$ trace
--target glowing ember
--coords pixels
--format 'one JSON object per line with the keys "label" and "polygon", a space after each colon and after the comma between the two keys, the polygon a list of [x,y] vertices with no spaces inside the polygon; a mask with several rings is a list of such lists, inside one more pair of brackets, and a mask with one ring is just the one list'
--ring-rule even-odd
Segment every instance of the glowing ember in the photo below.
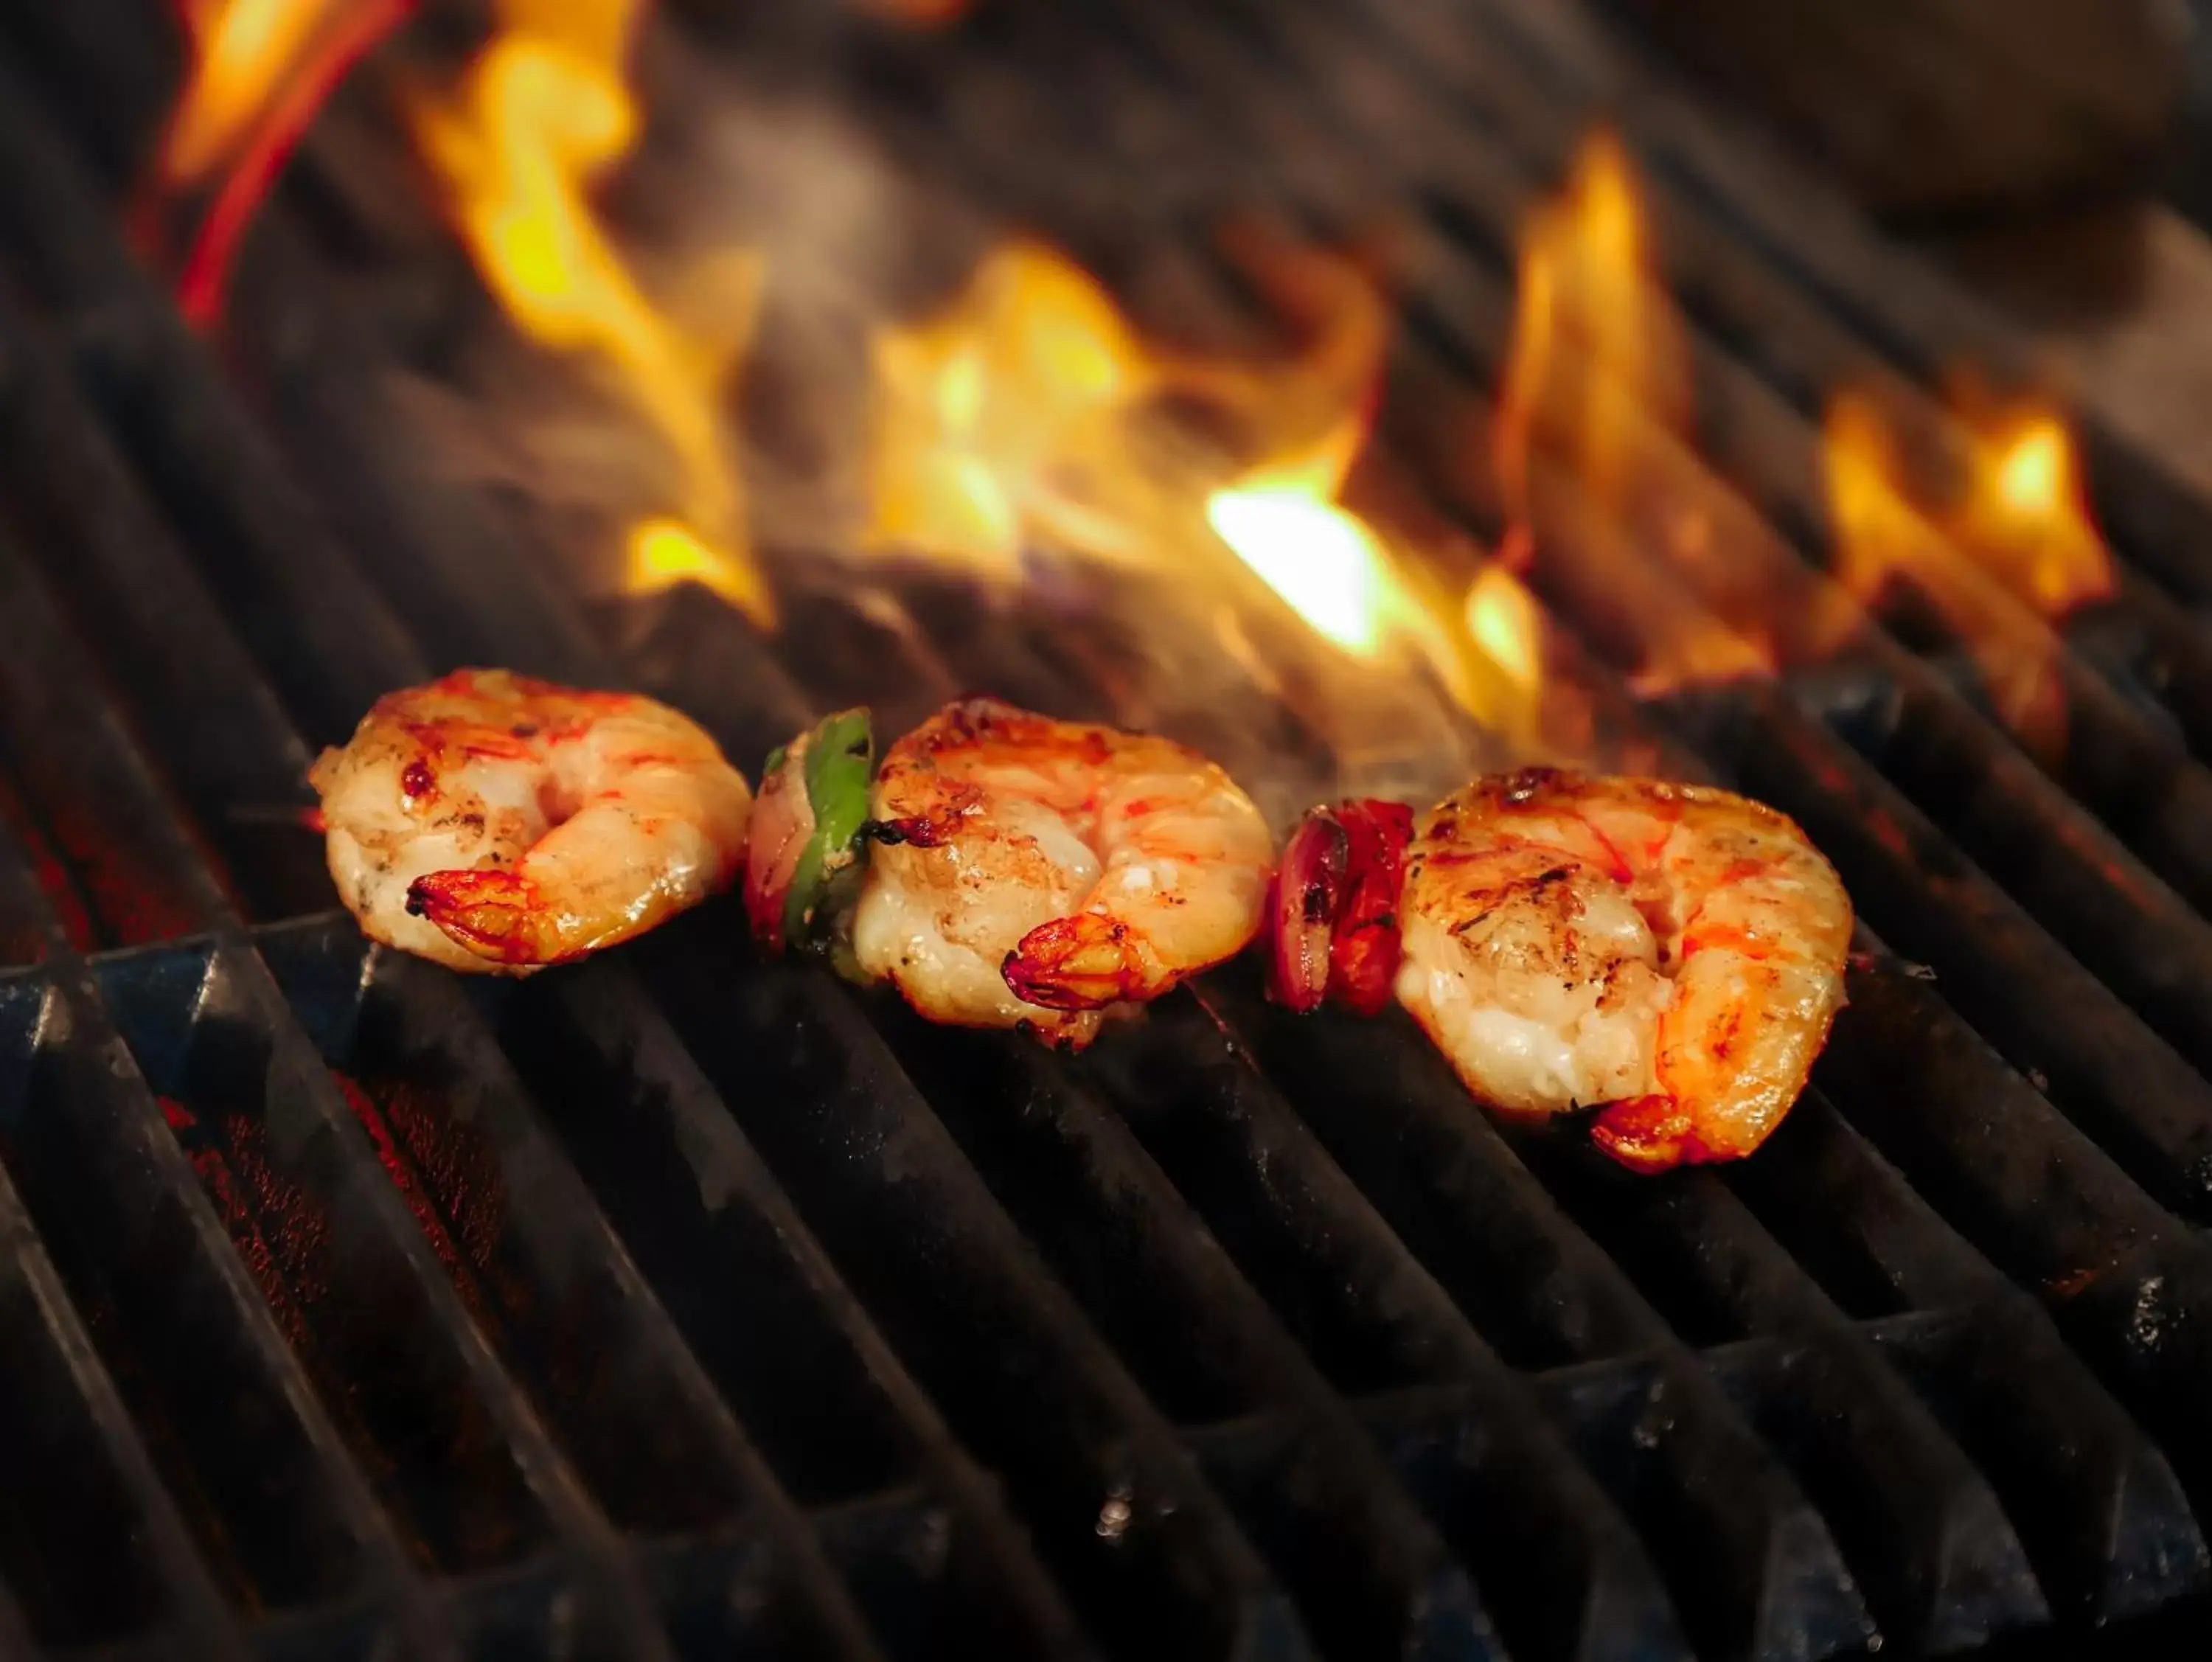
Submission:
{"label": "glowing ember", "polygon": [[[623,70],[637,0],[505,0],[506,28],[472,64],[456,106],[423,107],[417,125],[423,152],[447,185],[460,230],[490,289],[526,335],[551,347],[587,355],[611,371],[620,391],[665,439],[683,472],[683,526],[647,523],[630,533],[631,572],[641,569],[638,548],[668,549],[678,534],[699,551],[696,569],[724,573],[715,588],[765,625],[775,621],[769,587],[750,559],[743,488],[722,435],[719,394],[750,332],[709,345],[688,338],[656,312],[597,218],[586,192],[631,149],[639,122]],[[736,263],[729,310],[749,318],[759,292],[757,263]]]}

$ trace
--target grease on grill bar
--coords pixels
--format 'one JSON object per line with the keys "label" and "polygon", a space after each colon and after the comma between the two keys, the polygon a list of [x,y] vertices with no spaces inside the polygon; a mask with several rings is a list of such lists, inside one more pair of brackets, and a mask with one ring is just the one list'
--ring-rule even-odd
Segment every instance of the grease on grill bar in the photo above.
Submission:
{"label": "grease on grill bar", "polygon": [[[774,639],[701,588],[609,612],[571,595],[501,497],[430,470],[379,379],[489,316],[393,145],[360,122],[309,155],[245,251],[228,362],[193,339],[118,239],[115,205],[172,82],[150,3],[108,0],[11,15],[0,37],[0,1649],[127,1655],[1808,1657],[2018,1644],[2088,1655],[2099,1629],[2203,1643],[2212,1374],[2212,944],[2202,819],[2212,667],[2187,609],[2212,594],[2208,507],[2094,423],[2084,437],[2124,581],[2056,663],[2074,741],[2057,752],[2014,745],[1966,663],[1868,631],[1832,672],[1635,703],[1617,592],[1671,581],[1541,455],[1532,476],[1559,685],[1601,720],[1597,750],[1762,794],[1797,817],[1842,869],[1868,921],[1837,1034],[1806,1098],[1751,1162],[1650,1182],[1481,1115],[1406,1020],[1286,1019],[1232,965],[1073,1060],[1001,1036],[945,1032],[811,971],[759,962],[711,909],[601,963],[495,988],[370,951],[331,904],[313,842],[280,826],[314,745],[342,738],[375,695],[462,661],[650,691],[750,759],[823,709],[881,693],[916,713],[975,685],[1076,719],[1117,715],[1115,647],[988,621],[939,574],[905,584],[906,631],[830,597],[797,598]],[[1606,94],[1656,85],[1531,0],[1010,9],[963,43],[856,36],[862,115],[924,175],[1237,330],[1250,295],[1189,231],[1222,205],[1326,227],[1388,199],[1419,216],[1381,447],[1401,482],[1494,532],[1497,487],[1466,454],[1509,353],[1513,238]],[[1915,266],[1769,183],[1670,95],[1632,112],[1708,428],[1668,475],[1784,594],[1815,592],[1819,406],[1838,385],[1874,386],[1942,437],[1934,382],[1955,353],[2009,369],[2002,332]],[[680,7],[695,49],[820,75],[817,38],[708,3]],[[1228,738],[1325,771],[1326,737],[1256,704],[1223,713]],[[1666,604],[1694,618],[1729,600],[1679,582]],[[1156,182],[1140,203],[1083,180]]]}

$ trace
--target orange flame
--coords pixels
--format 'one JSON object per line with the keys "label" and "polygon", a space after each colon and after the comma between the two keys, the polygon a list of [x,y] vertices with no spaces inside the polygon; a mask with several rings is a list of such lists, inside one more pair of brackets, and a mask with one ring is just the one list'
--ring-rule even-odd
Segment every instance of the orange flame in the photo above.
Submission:
{"label": "orange flame", "polygon": [[1516,567],[1540,557],[1533,522],[1532,459],[1539,447],[1557,461],[1613,533],[1628,539],[1620,557],[1653,557],[1674,603],[1635,618],[1642,657],[1633,680],[1646,694],[1690,684],[1765,673],[1775,661],[1770,642],[1690,599],[1694,585],[1673,581],[1675,574],[1711,575],[1717,558],[1709,515],[1683,491],[1693,472],[1681,442],[1691,416],[1688,363],[1682,326],[1658,277],[1633,168],[1619,139],[1601,128],[1584,141],[1561,193],[1531,213],[1521,238],[1516,315],[1492,435],[1493,464],[1509,529],[1500,557]]}
{"label": "orange flame", "polygon": [[2022,734],[2042,742],[2055,739],[2058,691],[2048,673],[2060,644],[2049,623],[2112,587],[2112,558],[2087,514],[2070,435],[2059,417],[2027,406],[1967,419],[1972,442],[1964,490],[1948,503],[1915,501],[1889,424],[1874,400],[1848,392],[1832,399],[1824,436],[1824,462],[1835,544],[1834,575],[1856,596],[1870,605],[1881,601],[1901,580],[1932,605],[1972,654],[1999,713]]}
{"label": "orange flame", "polygon": [[1094,557],[1140,558],[1151,474],[1135,451],[1137,413],[1161,390],[1164,369],[1092,278],[1058,254],[1035,244],[1014,240],[993,252],[949,309],[928,323],[880,332],[873,344],[877,391],[866,548],[930,557],[995,581],[1018,578],[1024,550],[1039,539]]}
{"label": "orange flame", "polygon": [[184,10],[194,58],[191,75],[161,146],[159,166],[162,177],[173,185],[203,180],[237,149],[318,33],[343,6],[342,0],[201,0]]}
{"label": "orange flame", "polygon": [[748,338],[761,277],[757,261],[735,262],[728,308],[745,321],[729,338],[709,344],[689,338],[657,312],[599,221],[586,193],[634,145],[639,120],[623,70],[639,0],[503,0],[504,30],[474,61],[454,107],[427,106],[418,113],[417,139],[448,190],[461,234],[491,290],[526,335],[550,347],[587,356],[611,373],[621,393],[665,441],[682,472],[682,523],[655,515],[628,533],[629,580],[640,591],[701,579],[766,627],[774,624],[772,591],[750,556],[743,484],[726,447],[718,396]]}
{"label": "orange flame", "polygon": [[1975,445],[1968,493],[1954,527],[1961,543],[2024,602],[2045,618],[2057,618],[2113,589],[2112,554],[2092,521],[2073,437],[2061,417],[2032,404],[2008,409],[1996,407],[1967,417]]}
{"label": "orange flame", "polygon": [[1584,143],[1561,195],[1532,214],[1522,236],[1516,324],[1499,396],[1495,441],[1497,469],[1510,516],[1526,518],[1529,449],[1539,430],[1556,439],[1587,490],[1610,512],[1622,511],[1637,481],[1638,435],[1645,423],[1677,432],[1686,427],[1689,407],[1686,362],[1680,321],[1655,274],[1635,177],[1626,151],[1613,133],[1600,128]]}
{"label": "orange flame", "polygon": [[179,278],[179,304],[196,325],[214,321],[233,254],[250,221],[317,112],[356,59],[409,15],[416,0],[186,0],[181,9],[191,47],[192,68],[162,137],[154,168],[133,213],[141,241],[160,247],[161,218],[171,203],[211,183],[216,184]]}

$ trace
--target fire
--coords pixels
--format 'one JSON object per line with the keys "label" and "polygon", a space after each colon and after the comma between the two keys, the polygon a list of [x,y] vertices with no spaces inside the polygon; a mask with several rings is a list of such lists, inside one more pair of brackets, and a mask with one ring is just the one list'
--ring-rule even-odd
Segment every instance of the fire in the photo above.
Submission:
{"label": "fire", "polygon": [[1526,517],[1529,448],[1540,432],[1557,443],[1601,507],[1619,513],[1637,484],[1638,435],[1646,423],[1678,432],[1686,425],[1689,406],[1686,363],[1680,321],[1655,274],[1634,174],[1626,151],[1613,135],[1601,128],[1584,143],[1561,195],[1532,214],[1521,238],[1516,327],[1500,391],[1495,441],[1497,468],[1510,515]]}
{"label": "fire", "polygon": [[1521,236],[1516,314],[1492,434],[1493,464],[1508,530],[1500,557],[1510,567],[1538,558],[1531,460],[1539,449],[1573,481],[1605,536],[1620,539],[1619,558],[1650,560],[1657,582],[1682,603],[1637,612],[1640,661],[1632,679],[1643,693],[1767,673],[1775,662],[1771,644],[1759,629],[1719,614],[1692,596],[1729,587],[1705,507],[1696,493],[1705,483],[1684,441],[1691,416],[1686,349],[1681,323],[1660,281],[1633,171],[1625,149],[1610,132],[1599,129],[1583,143],[1560,194],[1532,213]]}
{"label": "fire", "polygon": [[2024,601],[2045,618],[2060,618],[2081,605],[2111,593],[2114,581],[2112,557],[2091,518],[2073,437],[2059,416],[2031,405],[1968,417],[1975,443],[1967,497],[1954,527],[1960,541]]}
{"label": "fire", "polygon": [[1263,466],[1207,501],[1206,518],[1218,537],[1316,633],[1356,660],[1386,664],[1409,653],[1433,673],[1455,702],[1485,725],[1525,745],[1535,744],[1542,679],[1540,635],[1534,600],[1503,565],[1486,564],[1458,607],[1452,606],[1428,567],[1407,558],[1337,498],[1366,434],[1363,411],[1347,420],[1309,456]]}
{"label": "fire", "polygon": [[416,0],[186,0],[180,11],[190,39],[192,64],[185,87],[173,111],[135,215],[142,240],[160,243],[162,216],[179,198],[215,186],[179,278],[179,305],[198,324],[213,322],[235,246],[315,113],[355,61],[410,14]]}
{"label": "fire", "polygon": [[1264,467],[1233,488],[1214,492],[1206,503],[1206,519],[1218,537],[1316,631],[1355,654],[1373,657],[1395,628],[1425,629],[1429,618],[1396,577],[1392,557],[1377,534],[1334,500],[1350,461],[1350,447],[1339,440],[1324,454],[1299,462]]}
{"label": "fire", "polygon": [[2049,624],[2083,602],[2109,592],[2113,580],[2110,554],[2088,517],[2070,435],[2062,420],[2046,411],[2028,407],[1966,418],[1972,443],[1964,488],[1946,502],[1916,500],[1889,424],[1872,399],[1845,393],[1832,400],[1824,437],[1826,477],[1835,541],[1834,575],[1852,594],[1870,605],[1881,600],[1901,579],[1935,608],[1973,656],[2001,715],[2030,738],[2051,739],[2056,693],[2048,673],[2059,643]]}
{"label": "fire", "polygon": [[1039,539],[1097,557],[1135,557],[1150,473],[1135,452],[1134,418],[1162,387],[1163,368],[1101,288],[1082,270],[1042,246],[1014,240],[987,257],[960,297],[935,320],[879,333],[873,344],[877,392],[865,547],[933,557],[994,581],[1018,580],[1025,549]]}
{"label": "fire", "polygon": [[757,622],[774,618],[775,599],[751,563],[732,559],[703,541],[687,526],[665,517],[649,517],[633,525],[628,535],[623,587],[629,594],[641,595],[661,592],[688,581],[702,585]]}
{"label": "fire", "polygon": [[1520,581],[1502,565],[1486,566],[1470,588],[1465,606],[1467,633],[1482,655],[1495,667],[1510,687],[1525,699],[1532,699],[1540,691],[1543,677],[1540,617],[1535,601]]}
{"label": "fire", "polygon": [[[447,186],[461,234],[491,290],[524,333],[545,345],[588,356],[609,371],[626,399],[658,430],[682,470],[682,523],[652,518],[629,533],[629,574],[646,587],[698,576],[765,626],[775,621],[770,588],[750,556],[744,495],[723,435],[718,396],[750,331],[712,344],[689,338],[658,313],[600,223],[586,193],[633,146],[640,123],[623,69],[638,0],[503,0],[504,28],[472,64],[456,103],[423,107],[416,131],[424,154]],[[757,262],[738,262],[729,308],[749,319],[758,297]]]}
{"label": "fire", "polygon": [[284,82],[306,47],[342,4],[338,0],[204,0],[184,10],[195,60],[191,76],[161,148],[159,167],[171,183],[191,183],[208,177],[222,158],[233,153]]}

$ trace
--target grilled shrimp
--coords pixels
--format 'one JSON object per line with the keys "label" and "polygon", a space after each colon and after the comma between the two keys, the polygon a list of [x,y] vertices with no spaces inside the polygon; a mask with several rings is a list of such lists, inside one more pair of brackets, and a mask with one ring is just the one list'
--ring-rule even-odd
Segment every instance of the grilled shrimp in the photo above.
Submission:
{"label": "grilled shrimp", "polygon": [[[1612,1157],[1639,1171],[1744,1156],[1763,1141],[1796,1100],[1842,1001],[1852,909],[1836,873],[1784,815],[1719,789],[1533,770],[1472,783],[1413,824],[1392,804],[1356,801],[1309,815],[1287,849],[1270,919],[1272,995],[1298,1010],[1330,998],[1370,1014],[1384,1001],[1380,976],[1395,972],[1395,992],[1479,1097],[1510,1113],[1550,1113],[1606,1104],[1593,1135]],[[1378,896],[1395,893],[1395,916],[1385,916]]]}
{"label": "grilled shrimp", "polygon": [[752,800],[745,783],[704,731],[677,711],[637,695],[573,690],[495,670],[467,670],[380,698],[345,747],[325,750],[309,776],[322,801],[330,868],[343,899],[373,939],[464,971],[525,974],[631,938],[727,886],[741,865]]}
{"label": "grilled shrimp", "polygon": [[[1023,1028],[1072,1048],[1090,1043],[1109,1008],[1155,999],[1187,976],[1240,952],[1257,929],[1273,843],[1258,809],[1217,765],[1169,740],[1055,721],[981,697],[952,703],[888,749],[869,794],[870,818],[853,843],[867,855],[842,946],[848,974],[890,981],[923,1015],[951,1024]],[[797,794],[796,769],[807,769],[808,806],[778,809],[788,829],[756,855],[754,874],[768,876],[753,908],[757,928],[772,944],[812,916],[812,892],[796,888],[779,901],[775,881],[791,868],[838,874],[842,855],[812,833],[817,818],[851,820],[851,782],[835,774],[862,752],[848,728],[828,743],[836,717],[770,770],[779,803]]]}
{"label": "grilled shrimp", "polygon": [[1424,816],[1406,855],[1398,995],[1478,1095],[1507,1111],[1551,1112],[1605,1103],[1593,1135],[1614,1159],[1639,1170],[1741,1157],[1758,1147],[1796,1101],[1840,1004],[1853,912],[1838,874],[1786,816],[1721,789],[1534,770],[1474,782]]}

